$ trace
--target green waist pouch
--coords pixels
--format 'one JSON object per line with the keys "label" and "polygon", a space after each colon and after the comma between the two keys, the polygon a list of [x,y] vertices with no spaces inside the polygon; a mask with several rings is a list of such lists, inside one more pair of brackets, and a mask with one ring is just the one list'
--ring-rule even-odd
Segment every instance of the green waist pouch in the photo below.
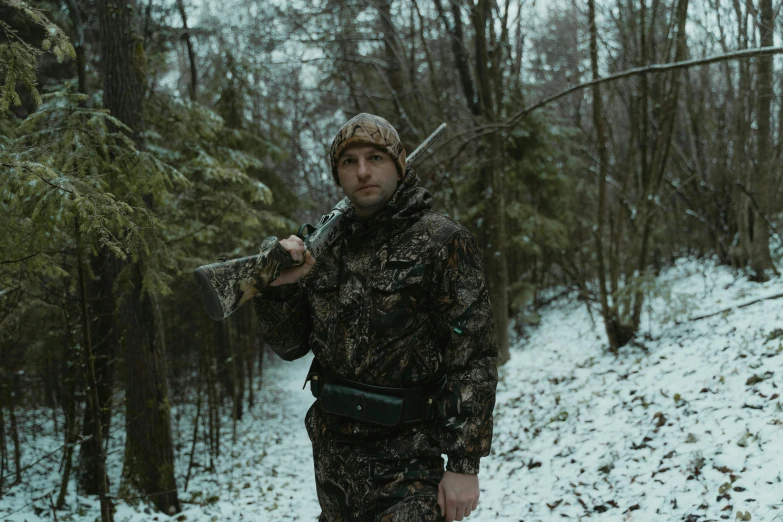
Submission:
{"label": "green waist pouch", "polygon": [[398,397],[362,390],[339,384],[331,383],[324,385],[319,395],[321,406],[325,411],[344,416],[360,421],[387,426],[397,426],[401,420],[405,401],[404,397]]}

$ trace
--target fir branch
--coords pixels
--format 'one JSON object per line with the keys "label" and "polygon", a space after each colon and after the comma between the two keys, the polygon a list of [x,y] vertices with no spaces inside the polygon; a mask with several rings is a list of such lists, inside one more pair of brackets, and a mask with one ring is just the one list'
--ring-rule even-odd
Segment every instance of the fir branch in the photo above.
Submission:
{"label": "fir branch", "polygon": [[32,7],[26,2],[22,0],[0,0],[0,5],[4,5],[19,11],[24,20],[41,27],[47,35],[41,43],[41,50],[25,42],[7,22],[0,20],[0,28],[5,36],[8,43],[0,44],[0,76],[5,76],[5,82],[0,93],[0,113],[6,111],[12,104],[16,106],[21,105],[21,99],[16,91],[16,83],[21,83],[31,94],[36,104],[41,104],[41,98],[37,89],[36,70],[38,57],[45,52],[51,52],[56,58],[58,62],[63,62],[66,57],[76,59],[76,53],[68,38],[62,29],[48,20],[41,10]]}

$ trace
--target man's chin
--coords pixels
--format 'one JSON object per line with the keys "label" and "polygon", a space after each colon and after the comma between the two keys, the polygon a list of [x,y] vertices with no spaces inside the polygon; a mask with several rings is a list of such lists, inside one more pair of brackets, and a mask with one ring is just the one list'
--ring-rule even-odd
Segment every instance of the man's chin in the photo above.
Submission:
{"label": "man's chin", "polygon": [[363,214],[371,214],[376,212],[382,209],[386,201],[382,199],[370,198],[367,199],[359,197],[361,198],[355,198],[351,201],[356,210]]}

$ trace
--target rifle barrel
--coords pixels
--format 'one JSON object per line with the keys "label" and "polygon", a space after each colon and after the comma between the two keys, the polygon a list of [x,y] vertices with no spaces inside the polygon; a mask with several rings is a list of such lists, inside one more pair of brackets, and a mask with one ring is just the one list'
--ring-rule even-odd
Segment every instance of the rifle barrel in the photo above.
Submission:
{"label": "rifle barrel", "polygon": [[436,130],[409,155],[406,161],[406,165],[410,166],[430,147],[433,142],[439,138],[441,134],[445,131],[447,124],[443,122]]}

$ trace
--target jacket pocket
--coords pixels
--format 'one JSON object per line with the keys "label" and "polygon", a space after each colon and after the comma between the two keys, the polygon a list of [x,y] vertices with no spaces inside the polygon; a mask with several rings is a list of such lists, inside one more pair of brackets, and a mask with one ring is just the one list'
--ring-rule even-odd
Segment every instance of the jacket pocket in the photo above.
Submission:
{"label": "jacket pocket", "polygon": [[327,271],[315,274],[315,277],[309,278],[306,283],[306,291],[311,313],[313,327],[310,341],[311,349],[315,348],[314,353],[319,351],[314,345],[319,345],[323,348],[334,342],[334,334],[338,308],[336,304],[338,296],[338,286],[337,273],[333,271]]}
{"label": "jacket pocket", "polygon": [[378,338],[398,337],[414,328],[424,317],[423,310],[425,267],[414,260],[387,261],[383,268],[373,275],[369,281],[371,310],[370,311],[370,335]]}

